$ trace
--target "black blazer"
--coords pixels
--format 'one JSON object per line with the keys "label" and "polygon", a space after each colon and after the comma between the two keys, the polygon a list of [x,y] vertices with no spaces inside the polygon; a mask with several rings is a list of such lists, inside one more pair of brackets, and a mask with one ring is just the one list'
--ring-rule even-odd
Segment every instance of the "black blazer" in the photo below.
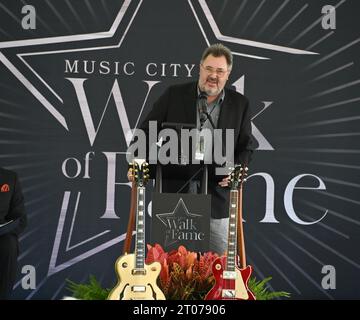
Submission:
{"label": "black blazer", "polygon": [[[220,108],[218,124],[218,129],[234,129],[234,161],[236,164],[243,163],[249,163],[253,152],[256,148],[257,144],[251,133],[251,117],[248,99],[241,94],[231,89],[225,88],[225,96]],[[198,92],[197,89],[197,81],[189,83],[171,86],[160,97],[154,104],[152,109],[139,127],[147,132],[149,127],[148,122],[156,120],[158,123],[158,131],[161,130],[161,123],[166,122],[196,124],[196,104]],[[218,181],[209,179],[209,193],[212,194],[212,218],[221,218],[228,217],[228,208],[229,188],[223,188],[217,185]]]}
{"label": "black blazer", "polygon": [[[14,228],[10,228],[6,226],[2,227],[9,232],[13,232],[18,235],[23,231],[26,226],[27,222],[24,205],[24,199],[21,188],[19,180],[16,173],[12,171],[0,168],[0,224],[3,224],[11,220],[17,221],[18,222],[13,224]],[[0,230],[1,233],[1,227]]]}
{"label": "black blazer", "polygon": [[[251,160],[251,156],[256,147],[256,143],[251,133],[251,117],[250,113],[249,102],[247,98],[241,94],[231,89],[225,88],[225,97],[220,109],[218,124],[218,129],[234,129],[234,136],[235,142],[234,159],[235,163],[247,163]],[[158,125],[164,122],[186,123],[196,125],[196,116],[197,82],[192,82],[184,84],[171,86],[165,92],[154,104],[154,106],[140,126],[141,129],[148,130],[148,122],[154,120],[158,121]],[[158,130],[162,129],[159,126]]]}

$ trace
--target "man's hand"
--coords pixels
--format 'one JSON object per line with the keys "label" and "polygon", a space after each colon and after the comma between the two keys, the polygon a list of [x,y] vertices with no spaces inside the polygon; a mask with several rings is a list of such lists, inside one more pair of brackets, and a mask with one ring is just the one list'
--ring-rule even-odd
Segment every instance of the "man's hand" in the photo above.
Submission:
{"label": "man's hand", "polygon": [[218,184],[222,187],[227,187],[229,185],[230,177],[230,176],[223,178]]}

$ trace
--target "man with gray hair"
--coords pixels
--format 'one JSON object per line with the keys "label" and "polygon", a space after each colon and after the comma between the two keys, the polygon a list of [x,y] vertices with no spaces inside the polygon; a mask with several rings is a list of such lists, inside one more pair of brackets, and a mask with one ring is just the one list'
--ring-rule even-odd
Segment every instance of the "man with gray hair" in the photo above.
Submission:
{"label": "man with gray hair", "polygon": [[[149,121],[157,121],[158,130],[164,122],[193,124],[199,130],[206,129],[213,133],[215,129],[232,129],[234,134],[234,140],[232,153],[235,164],[248,164],[256,147],[256,143],[251,132],[251,115],[247,98],[234,90],[225,87],[233,66],[232,52],[222,44],[214,44],[207,48],[203,53],[200,63],[198,81],[189,83],[171,86],[160,97],[154,104],[152,109],[140,127],[145,133],[149,133]],[[208,191],[211,196],[210,250],[222,255],[227,247],[227,235],[229,216],[229,177],[224,175],[220,177],[209,177],[208,184]],[[198,193],[200,189],[200,181],[187,181],[179,183],[179,181],[169,181],[166,192],[185,192]],[[211,148],[206,148],[206,144],[201,141],[197,145],[199,153],[204,155],[203,160],[212,159],[213,147],[216,143],[215,139]],[[130,171],[127,176],[131,179]]]}

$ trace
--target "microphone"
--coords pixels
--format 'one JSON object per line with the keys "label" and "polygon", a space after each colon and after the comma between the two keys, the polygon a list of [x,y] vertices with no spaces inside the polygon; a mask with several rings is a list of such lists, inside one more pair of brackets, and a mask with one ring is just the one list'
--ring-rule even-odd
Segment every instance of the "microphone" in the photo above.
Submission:
{"label": "microphone", "polygon": [[201,91],[199,95],[199,103],[200,121],[200,128],[201,130],[206,120],[208,119],[213,128],[215,129],[215,126],[212,120],[211,115],[208,114],[207,109],[207,100],[208,94],[205,92]]}
{"label": "microphone", "polygon": [[205,91],[200,91],[199,95],[199,99],[207,99],[208,95]]}

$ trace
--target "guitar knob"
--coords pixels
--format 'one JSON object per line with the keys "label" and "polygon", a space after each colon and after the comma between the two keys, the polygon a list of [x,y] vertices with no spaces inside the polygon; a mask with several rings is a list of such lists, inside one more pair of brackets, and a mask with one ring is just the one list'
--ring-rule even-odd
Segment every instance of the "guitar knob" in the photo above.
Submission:
{"label": "guitar knob", "polygon": [[122,265],[123,268],[127,268],[128,265],[127,262],[123,262]]}
{"label": "guitar knob", "polygon": [[219,263],[215,265],[215,269],[217,270],[221,270],[221,263],[220,265]]}

